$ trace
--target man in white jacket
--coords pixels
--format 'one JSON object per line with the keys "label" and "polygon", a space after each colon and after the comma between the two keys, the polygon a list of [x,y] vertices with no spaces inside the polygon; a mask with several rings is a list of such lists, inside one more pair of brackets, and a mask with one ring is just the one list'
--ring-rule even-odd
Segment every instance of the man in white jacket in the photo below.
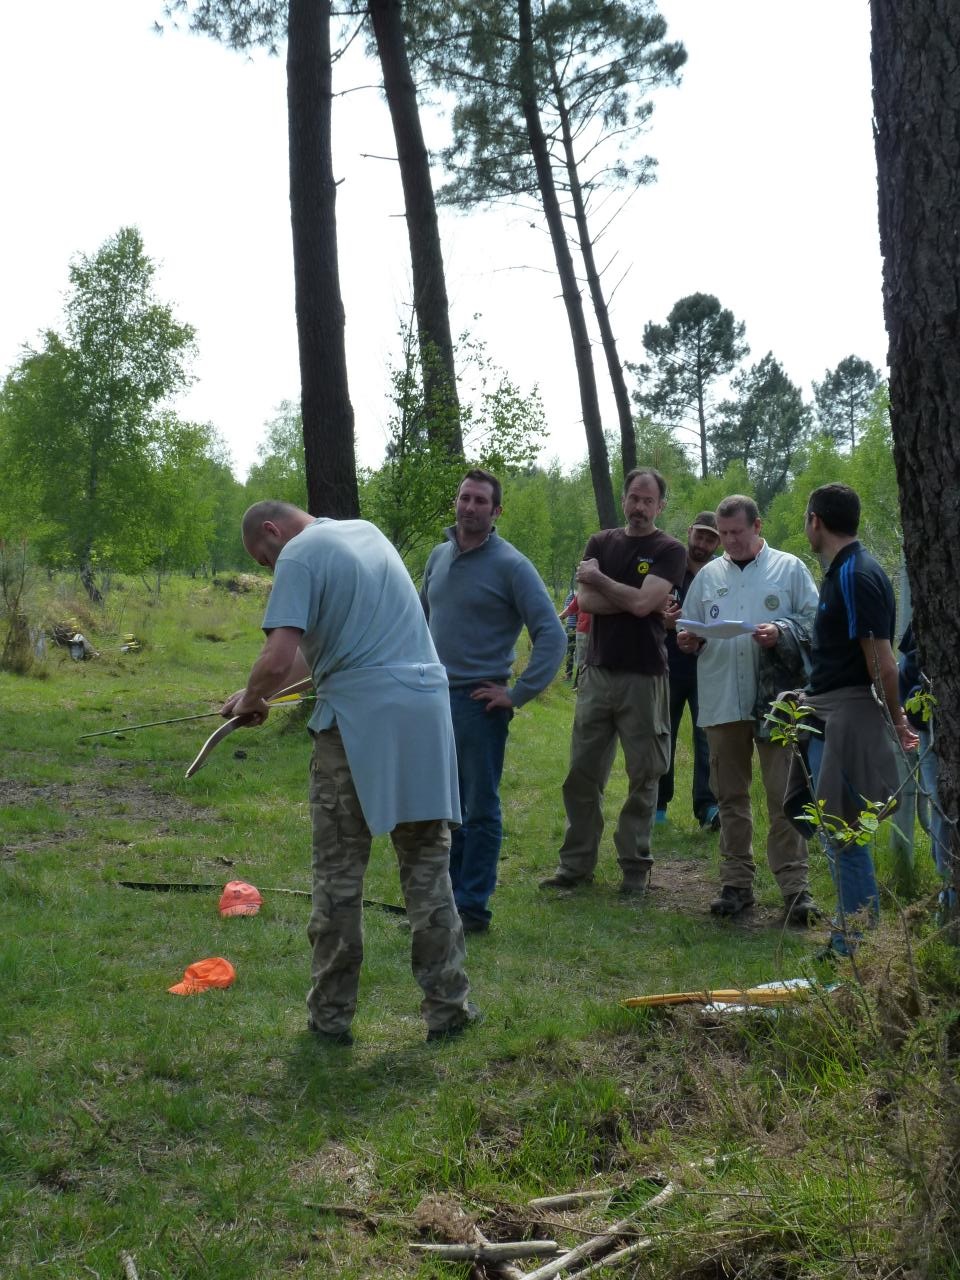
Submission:
{"label": "man in white jacket", "polygon": [[682,628],[677,632],[680,651],[698,654],[699,725],[705,729],[710,749],[711,785],[719,805],[721,826],[721,892],[709,908],[714,915],[731,917],[754,905],[753,823],[750,796],[754,748],[758,755],[766,794],[769,823],[766,852],[768,863],[783,896],[788,923],[806,925],[820,916],[809,890],[807,844],[783,814],[783,800],[790,763],[790,752],[760,737],[756,713],[760,651],[777,646],[785,626],[792,622],[812,628],[817,606],[817,589],[807,567],[797,557],[770,547],[761,536],[761,522],[755,501],[740,494],[723,499],[715,512],[723,556],[705,565],[693,580],[684,602],[683,616],[692,622],[742,621],[753,625],[753,632],[726,639],[706,639]]}

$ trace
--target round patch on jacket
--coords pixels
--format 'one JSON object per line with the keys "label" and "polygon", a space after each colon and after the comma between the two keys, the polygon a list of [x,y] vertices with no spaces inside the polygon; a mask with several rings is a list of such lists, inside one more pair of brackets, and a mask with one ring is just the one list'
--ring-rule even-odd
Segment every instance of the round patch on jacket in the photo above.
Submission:
{"label": "round patch on jacket", "polygon": [[776,609],[780,606],[780,598],[775,594],[770,594],[765,597],[764,602],[765,608],[772,611]]}
{"label": "round patch on jacket", "polygon": [[715,619],[719,616],[720,610],[719,605],[713,604],[710,609],[709,612],[711,619]]}
{"label": "round patch on jacket", "polygon": [[647,574],[651,567],[651,562],[644,560],[640,560],[637,565],[637,573],[642,576]]}

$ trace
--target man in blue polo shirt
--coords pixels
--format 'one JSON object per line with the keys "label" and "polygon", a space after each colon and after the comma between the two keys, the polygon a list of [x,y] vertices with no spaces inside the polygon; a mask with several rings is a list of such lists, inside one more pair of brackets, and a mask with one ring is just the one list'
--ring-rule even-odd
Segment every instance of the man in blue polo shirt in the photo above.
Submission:
{"label": "man in blue polo shirt", "polygon": [[[810,737],[809,760],[818,802],[823,802],[824,811],[855,826],[866,801],[884,803],[898,791],[897,750],[913,751],[918,743],[899,700],[898,669],[892,646],[895,632],[896,599],[888,576],[857,538],[860,514],[860,498],[851,487],[833,482],[811,492],[804,527],[811,547],[825,565],[812,641],[812,667],[803,699],[823,724],[823,735]],[[833,841],[823,840],[837,892],[839,908],[830,946],[838,954],[848,954],[856,935],[847,925],[847,918],[859,911],[875,917],[879,909],[879,894],[869,845],[849,844],[839,849]]]}
{"label": "man in blue polo shirt", "polygon": [[[486,933],[493,917],[488,905],[495,888],[502,833],[499,791],[509,724],[514,711],[542,691],[556,675],[566,649],[566,637],[553,602],[532,563],[497,533],[493,523],[502,510],[500,481],[489,472],[478,468],[467,471],[456,496],[456,523],[445,531],[445,540],[430,553],[420,595],[431,635],[450,684],[450,704],[456,743],[463,824],[452,834],[450,868],[454,894],[465,933]],[[516,642],[524,625],[531,636],[532,650],[528,665],[512,687],[508,687]]]}

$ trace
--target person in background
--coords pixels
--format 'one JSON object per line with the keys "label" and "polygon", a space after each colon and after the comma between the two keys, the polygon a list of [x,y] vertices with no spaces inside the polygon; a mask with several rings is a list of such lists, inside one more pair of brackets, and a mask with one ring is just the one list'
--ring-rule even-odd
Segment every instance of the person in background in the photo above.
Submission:
{"label": "person in background", "polygon": [[[421,591],[421,601],[438,655],[446,670],[456,747],[463,823],[452,835],[450,866],[454,894],[465,933],[487,933],[493,915],[488,904],[495,889],[502,838],[502,821],[499,791],[510,719],[515,711],[547,687],[560,666],[566,646],[564,631],[549,593],[531,562],[498,534],[494,524],[502,509],[501,482],[488,471],[473,468],[463,477],[455,501],[456,520],[427,560]],[[533,645],[527,668],[509,687],[517,639],[525,625]]]}
{"label": "person in background", "polygon": [[689,707],[691,721],[694,764],[692,791],[693,813],[702,830],[718,831],[720,827],[719,808],[710,786],[710,767],[709,748],[705,732],[698,724],[697,671],[697,655],[680,651],[676,639],[676,621],[682,614],[683,604],[689,588],[699,570],[713,558],[720,543],[713,511],[701,511],[687,529],[687,567],[676,597],[669,599],[664,610],[670,689],[671,746],[670,767],[659,781],[655,822],[666,823],[668,806],[674,797],[674,771],[677,739],[685,707]]}
{"label": "person in background", "polygon": [[[857,538],[861,499],[850,486],[833,482],[813,490],[808,500],[804,527],[809,544],[825,566],[814,627],[810,675],[801,700],[817,717],[823,731],[809,738],[808,758],[817,804],[853,827],[868,802],[884,805],[899,789],[896,750],[914,751],[919,743],[900,702],[897,664],[893,652],[896,609],[893,587],[883,569]],[[879,913],[879,894],[870,844],[839,844],[818,830],[837,892],[838,909],[828,949],[835,954],[849,955],[860,935],[847,921],[861,911],[872,921]],[[801,831],[811,826],[797,811],[801,795],[795,762],[787,799],[788,811],[797,817]]]}
{"label": "person in background", "polygon": [[692,581],[684,605],[684,617],[698,623],[730,621],[753,623],[751,632],[731,638],[705,639],[688,630],[678,630],[677,643],[682,653],[698,654],[699,724],[706,729],[710,752],[711,784],[720,808],[721,890],[709,907],[713,915],[732,917],[753,906],[755,872],[751,791],[754,752],[760,760],[769,823],[766,847],[767,862],[783,897],[786,923],[806,926],[821,916],[810,892],[807,843],[784,815],[783,800],[790,764],[790,752],[768,740],[758,703],[762,651],[773,651],[808,634],[816,614],[817,591],[808,569],[798,557],[772,548],[761,536],[762,523],[755,502],[745,495],[733,495],[720,502],[715,517],[724,555],[705,565]]}
{"label": "person in background", "polygon": [[683,545],[656,527],[656,520],[666,503],[666,482],[654,468],[637,468],[625,477],[622,501],[626,527],[603,530],[590,538],[577,573],[579,605],[594,617],[586,665],[579,678],[568,773],[562,789],[567,825],[556,871],[539,882],[542,889],[564,889],[592,882],[604,825],[602,799],[619,741],[624,751],[629,787],[614,839],[622,877],[619,893],[642,895],[647,891],[652,863],[651,844],[658,781],[669,765],[669,694],[663,609],[670,594],[682,582],[686,557]]}

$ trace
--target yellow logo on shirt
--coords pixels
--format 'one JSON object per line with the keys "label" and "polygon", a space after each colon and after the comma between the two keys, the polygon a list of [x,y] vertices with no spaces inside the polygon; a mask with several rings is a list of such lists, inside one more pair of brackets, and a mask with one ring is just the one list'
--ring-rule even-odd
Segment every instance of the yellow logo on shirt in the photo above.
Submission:
{"label": "yellow logo on shirt", "polygon": [[637,563],[637,573],[642,576],[647,574],[651,567],[651,562],[644,560]]}

